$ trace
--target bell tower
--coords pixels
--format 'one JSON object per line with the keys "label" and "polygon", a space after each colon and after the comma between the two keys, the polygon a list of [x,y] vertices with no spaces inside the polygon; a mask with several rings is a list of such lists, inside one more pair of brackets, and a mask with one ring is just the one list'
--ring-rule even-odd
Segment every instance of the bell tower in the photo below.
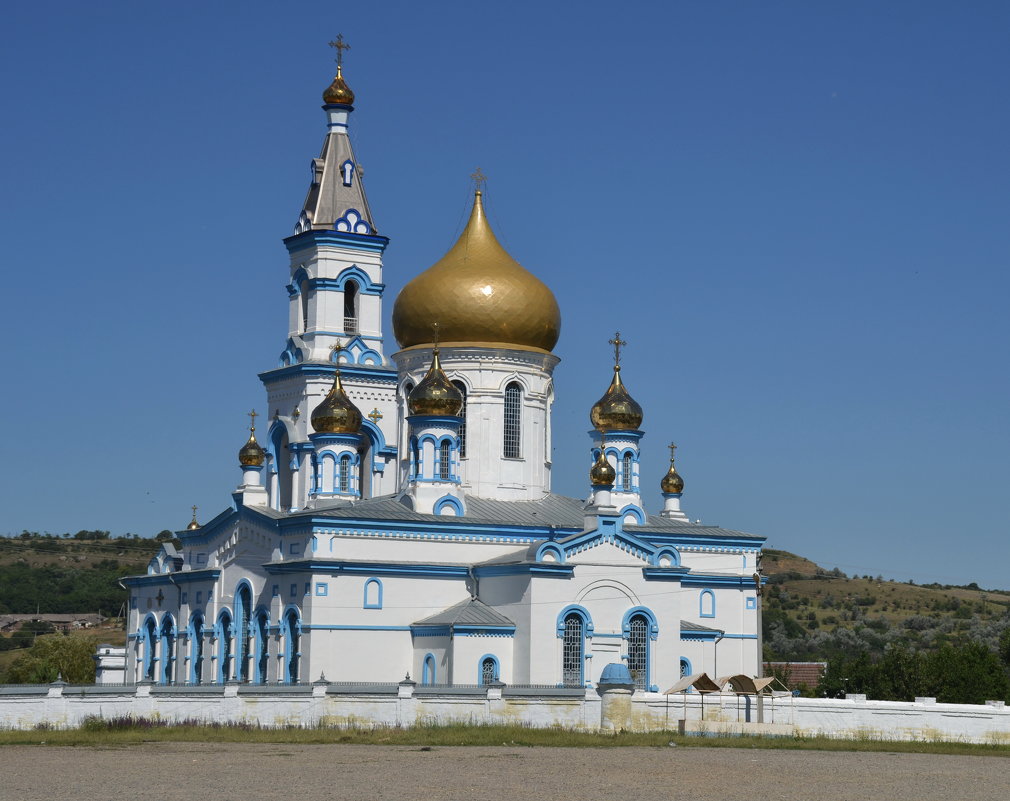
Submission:
{"label": "bell tower", "polygon": [[382,258],[389,240],[378,233],[362,181],[363,171],[353,151],[348,132],[355,96],[343,76],[343,55],[350,47],[340,34],[330,45],[336,49],[336,75],[323,93],[327,129],[320,155],[311,161],[309,188],[292,235],[283,240],[289,254],[288,307],[288,335],[276,367],[260,374],[269,398],[269,431],[266,443],[266,483],[271,507],[283,511],[303,509],[313,491],[312,456],[315,450],[310,438],[309,413],[330,393],[336,365],[339,361],[344,392],[364,413],[358,457],[360,498],[390,493],[395,489],[395,467],[387,472],[385,467],[396,462],[396,375],[384,353],[382,306],[384,291]]}

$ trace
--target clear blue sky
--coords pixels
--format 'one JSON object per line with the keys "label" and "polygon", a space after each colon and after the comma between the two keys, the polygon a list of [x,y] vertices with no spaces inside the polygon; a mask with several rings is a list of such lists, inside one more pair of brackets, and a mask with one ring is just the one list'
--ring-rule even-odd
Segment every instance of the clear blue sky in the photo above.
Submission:
{"label": "clear blue sky", "polygon": [[134,2],[8,4],[0,34],[0,72],[5,113],[0,131],[0,245],[6,285],[0,310],[5,378],[1,532],[101,528],[147,535],[184,525],[194,502],[205,520],[228,505],[249,407],[266,410],[257,372],[275,365],[286,335],[285,249],[325,130],[319,96],[333,74],[329,40],[342,31],[351,45],[345,74],[357,97],[352,130],[378,226],[392,240],[386,257],[387,317],[399,287],[442,255],[460,229],[476,165],[488,174],[489,215],[510,252],[554,288],[563,312],[555,419],[555,491],[583,496],[588,468],[588,409],[609,383],[609,337],[617,327],[628,341],[624,377],[646,412],[643,457],[647,507],[658,510],[668,442],[676,439],[688,514],[702,521],[767,535],[770,544],[850,572],[1008,588],[1010,294],[1010,112],[1008,108],[1010,5],[1003,2],[338,3]]}

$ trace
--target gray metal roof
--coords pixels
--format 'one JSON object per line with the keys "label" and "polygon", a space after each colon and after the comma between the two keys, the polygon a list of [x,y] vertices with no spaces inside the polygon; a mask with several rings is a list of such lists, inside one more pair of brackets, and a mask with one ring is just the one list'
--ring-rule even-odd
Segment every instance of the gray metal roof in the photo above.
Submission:
{"label": "gray metal roof", "polygon": [[454,605],[440,612],[416,622],[415,626],[454,626],[458,625],[473,626],[515,626],[514,622],[482,602],[476,599],[470,599]]}
{"label": "gray metal roof", "polygon": [[722,630],[716,629],[698,624],[690,621],[681,620],[681,631],[692,631],[714,633],[722,633]]}

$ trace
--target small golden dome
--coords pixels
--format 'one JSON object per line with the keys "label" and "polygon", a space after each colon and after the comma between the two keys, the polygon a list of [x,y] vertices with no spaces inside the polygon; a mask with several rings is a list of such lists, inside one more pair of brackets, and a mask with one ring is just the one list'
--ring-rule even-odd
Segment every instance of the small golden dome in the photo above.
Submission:
{"label": "small golden dome", "polygon": [[442,369],[439,358],[439,348],[434,348],[431,366],[425,376],[409,394],[407,401],[408,411],[412,415],[458,416],[462,410],[464,399],[459,389],[452,384]]}
{"label": "small golden dome", "polygon": [[611,430],[636,430],[640,428],[644,416],[642,408],[630,395],[621,380],[619,365],[615,365],[613,379],[608,389],[604,395],[591,409],[590,417],[592,425],[597,429],[602,431]]}
{"label": "small golden dome", "polygon": [[338,65],[336,75],[330,85],[323,93],[323,99],[326,104],[335,104],[352,105],[354,101],[354,94],[343,79],[341,66]]}
{"label": "small golden dome", "polygon": [[249,413],[251,418],[249,439],[239,451],[239,461],[241,466],[262,466],[265,460],[265,453],[262,447],[258,443],[255,437],[255,426],[254,422],[257,415],[255,410]]}
{"label": "small golden dome", "polygon": [[402,348],[431,343],[431,320],[439,320],[441,341],[448,343],[492,343],[551,351],[558,340],[561,322],[560,311],[554,295],[546,285],[516,262],[499,243],[486,219],[481,193],[478,189],[468,223],[455,245],[435,264],[408,283],[396,298],[392,316],[395,338]]}
{"label": "small golden dome", "polygon": [[613,485],[616,479],[616,470],[608,461],[602,449],[590,471],[590,481],[593,486],[608,486]]}
{"label": "small golden dome", "polygon": [[193,514],[192,519],[187,526],[187,530],[195,530],[201,528],[201,526],[198,522],[196,518],[196,512],[198,507],[194,506],[193,505],[192,510]]}
{"label": "small golden dome", "polygon": [[339,368],[337,365],[333,385],[326,397],[312,412],[311,421],[314,430],[319,433],[357,434],[360,430],[363,415],[353,402],[347,396],[342,386]]}
{"label": "small golden dome", "polygon": [[661,481],[661,488],[664,493],[682,493],[684,488],[684,480],[676,470],[672,459],[667,473]]}

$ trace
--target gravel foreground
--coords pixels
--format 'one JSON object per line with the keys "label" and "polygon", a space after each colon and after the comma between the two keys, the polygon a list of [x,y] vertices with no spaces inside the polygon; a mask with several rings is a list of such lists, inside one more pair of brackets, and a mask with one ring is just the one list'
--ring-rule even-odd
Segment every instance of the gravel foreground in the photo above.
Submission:
{"label": "gravel foreground", "polygon": [[637,801],[647,799],[718,801],[788,800],[807,801],[898,801],[1007,800],[1010,796],[1010,760],[991,757],[684,747],[638,748],[419,747],[415,746],[155,743],[143,745],[106,748],[8,746],[0,748],[0,799],[18,801],[150,799],[154,801],[274,801],[293,798],[367,801],[391,799],[418,801],[558,801],[569,798],[583,801]]}

